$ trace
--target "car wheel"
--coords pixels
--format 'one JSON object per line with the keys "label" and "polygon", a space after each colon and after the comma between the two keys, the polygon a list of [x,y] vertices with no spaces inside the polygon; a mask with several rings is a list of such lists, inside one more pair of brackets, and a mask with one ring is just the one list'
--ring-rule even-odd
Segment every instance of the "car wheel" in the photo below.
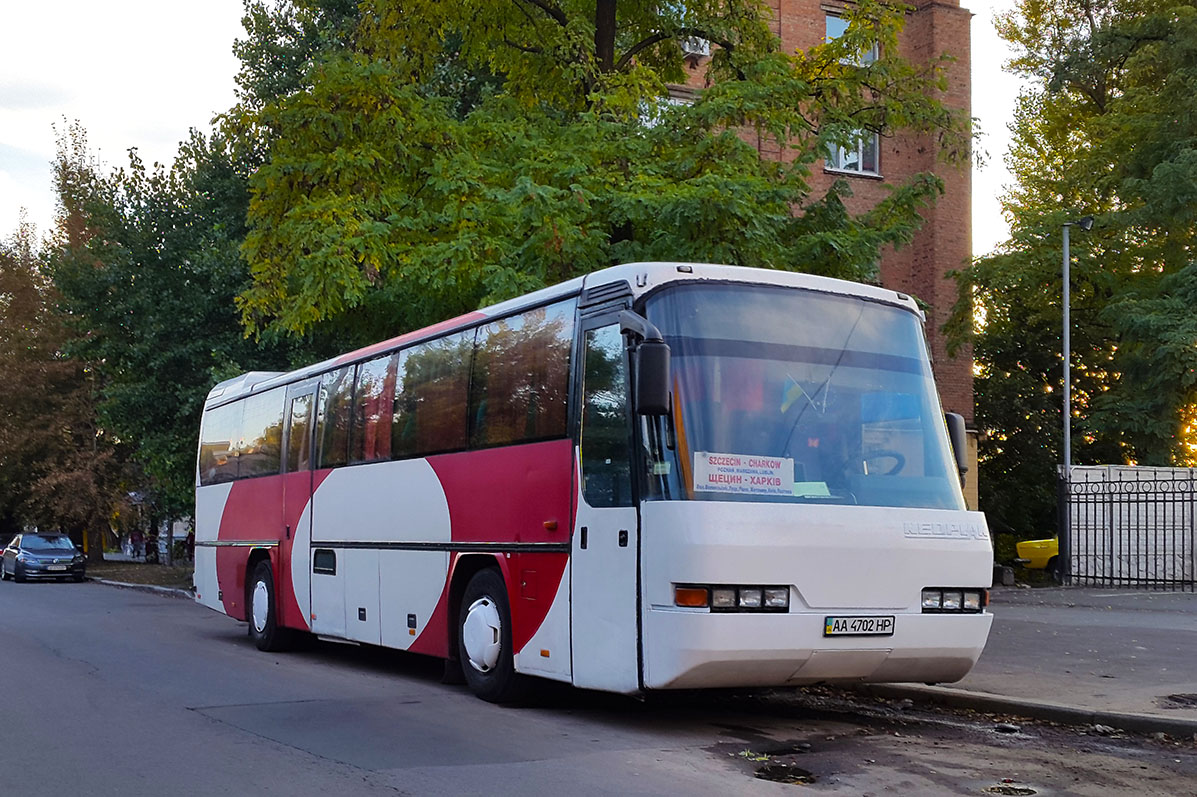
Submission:
{"label": "car wheel", "polygon": [[263,560],[254,569],[253,576],[248,588],[248,594],[246,603],[249,634],[259,649],[265,651],[277,651],[286,649],[290,640],[290,635],[287,630],[277,625],[277,596],[273,581],[272,567],[268,560]]}
{"label": "car wheel", "polygon": [[1054,584],[1063,584],[1062,564],[1058,556],[1052,556],[1049,560],[1046,566],[1046,570]]}
{"label": "car wheel", "polygon": [[527,693],[527,680],[516,673],[514,669],[510,613],[505,582],[496,569],[486,569],[475,574],[468,583],[461,601],[458,626],[458,652],[464,677],[471,690],[479,697],[490,702],[502,703],[516,701]]}
{"label": "car wheel", "polygon": [[81,582],[85,581],[85,574],[80,573],[73,576],[73,581],[77,583],[81,583]]}
{"label": "car wheel", "polygon": [[12,577],[15,582],[19,583],[23,583],[25,580],[25,575],[21,571],[20,566],[14,566],[13,574]]}

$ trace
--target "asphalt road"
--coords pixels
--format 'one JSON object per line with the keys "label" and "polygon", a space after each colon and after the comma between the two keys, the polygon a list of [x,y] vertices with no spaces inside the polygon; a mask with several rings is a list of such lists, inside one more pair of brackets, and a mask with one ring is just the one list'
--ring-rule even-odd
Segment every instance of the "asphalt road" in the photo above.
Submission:
{"label": "asphalt road", "polygon": [[1084,708],[1197,720],[1197,705],[1177,704],[1176,699],[1197,696],[1197,594],[1084,587],[994,590],[991,607],[995,620],[988,644],[977,666],[957,687],[985,692],[1061,703]]}
{"label": "asphalt road", "polygon": [[831,794],[993,794],[986,789],[1022,784],[1040,794],[1190,794],[1197,790],[1197,754],[1192,745],[1134,737],[1106,738],[1028,722],[998,729],[1000,718],[922,713],[916,708],[821,690],[671,695],[645,702],[551,686],[525,708],[496,707],[473,698],[463,687],[440,684],[440,663],[397,653],[325,643],[295,654],[263,654],[250,645],[242,625],[185,600],[94,584],[4,584],[0,595],[0,795],[134,795],[613,794],[784,794],[797,787],[755,777],[768,766],[781,777],[810,776],[813,791]]}

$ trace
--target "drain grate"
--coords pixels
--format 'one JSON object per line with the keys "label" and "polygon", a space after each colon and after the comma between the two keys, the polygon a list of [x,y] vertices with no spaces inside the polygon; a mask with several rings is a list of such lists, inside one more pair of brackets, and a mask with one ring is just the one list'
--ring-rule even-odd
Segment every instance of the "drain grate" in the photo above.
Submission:
{"label": "drain grate", "polygon": [[776,762],[764,766],[758,769],[755,774],[756,778],[787,784],[808,785],[816,782],[816,776],[811,772],[791,764]]}
{"label": "drain grate", "polygon": [[1029,787],[1009,784],[1000,784],[985,788],[984,791],[989,794],[1000,795],[1006,795],[1016,797],[1023,797],[1037,794],[1036,790]]}

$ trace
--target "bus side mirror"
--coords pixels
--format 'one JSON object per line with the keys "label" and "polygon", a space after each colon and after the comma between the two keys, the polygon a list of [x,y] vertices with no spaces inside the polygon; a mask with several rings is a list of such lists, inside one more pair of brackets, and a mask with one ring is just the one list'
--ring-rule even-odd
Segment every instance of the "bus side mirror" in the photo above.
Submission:
{"label": "bus side mirror", "polygon": [[670,410],[669,376],[670,370],[670,347],[662,341],[645,340],[635,349],[636,367],[635,400],[635,410],[638,414],[654,416],[667,415]]}
{"label": "bus side mirror", "polygon": [[658,329],[641,315],[630,310],[622,310],[619,316],[621,332],[631,336],[634,342],[633,348],[635,375],[634,409],[637,414],[654,416],[667,415],[670,410],[669,377],[670,367],[670,350]]}
{"label": "bus side mirror", "polygon": [[947,412],[945,418],[954,455],[962,484],[965,480],[965,475],[968,471],[967,452],[967,437],[964,417],[957,413]]}

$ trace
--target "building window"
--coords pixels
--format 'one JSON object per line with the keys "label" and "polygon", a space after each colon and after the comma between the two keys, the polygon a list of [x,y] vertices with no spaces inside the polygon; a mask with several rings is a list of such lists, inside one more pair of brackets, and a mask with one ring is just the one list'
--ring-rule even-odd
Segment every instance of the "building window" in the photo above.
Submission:
{"label": "building window", "polygon": [[862,131],[847,148],[833,144],[829,145],[829,153],[825,163],[826,169],[860,174],[879,175],[879,136],[876,132]]}
{"label": "building window", "polygon": [[[839,15],[827,14],[825,18],[826,29],[825,41],[830,42],[842,36],[848,27],[848,21]],[[879,57],[879,46],[875,41],[869,49],[863,52],[857,53],[855,57],[844,61],[859,66],[866,66],[876,61]]]}

